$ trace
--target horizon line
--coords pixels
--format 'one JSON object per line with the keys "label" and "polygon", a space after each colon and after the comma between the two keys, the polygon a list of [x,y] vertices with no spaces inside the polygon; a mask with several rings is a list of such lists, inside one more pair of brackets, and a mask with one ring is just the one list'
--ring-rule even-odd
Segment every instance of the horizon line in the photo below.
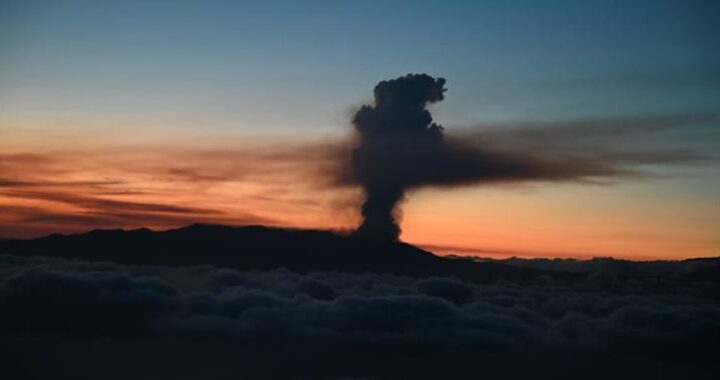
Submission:
{"label": "horizon line", "polygon": [[[562,252],[536,251],[480,247],[474,247],[419,243],[400,240],[396,243],[411,245],[442,257],[453,257],[483,260],[505,260],[509,259],[538,260],[544,259],[551,260],[568,260],[587,261],[599,259],[608,259],[637,262],[650,262],[654,261],[675,262],[680,262],[689,260],[718,259],[720,255],[691,257],[680,259],[667,258],[652,256],[628,256],[600,253],[591,253],[587,254]],[[179,230],[195,226],[206,226],[236,228],[259,227],[263,228],[292,230],[315,231],[327,232],[342,236],[348,236],[354,229],[331,229],[307,228],[288,226],[277,226],[258,224],[240,224],[236,225],[230,224],[204,223],[198,222],[169,228],[137,227],[99,228],[74,232],[55,232],[33,237],[10,237],[0,236],[0,241],[21,240],[32,240],[45,238],[58,235],[62,236],[81,235],[97,231],[119,231],[128,232],[144,230],[155,232],[162,232]]]}

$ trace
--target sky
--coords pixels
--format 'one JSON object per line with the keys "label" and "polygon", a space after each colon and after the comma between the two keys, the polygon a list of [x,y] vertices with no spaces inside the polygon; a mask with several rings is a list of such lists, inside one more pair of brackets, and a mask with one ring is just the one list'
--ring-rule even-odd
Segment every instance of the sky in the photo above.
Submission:
{"label": "sky", "polygon": [[435,120],[444,126],[448,136],[490,136],[497,145],[526,146],[501,131],[569,130],[577,132],[533,140],[533,149],[560,152],[570,146],[604,155],[609,148],[624,147],[623,154],[657,152],[656,157],[681,152],[684,159],[656,159],[635,163],[630,174],[606,178],[416,189],[409,194],[402,207],[402,240],[444,253],[508,256],[577,257],[608,256],[638,259],[720,256],[720,173],[714,152],[720,151],[720,26],[716,1],[388,1],[340,2],[248,1],[3,1],[0,5],[0,237],[29,237],[104,228],[170,228],[195,222],[268,225],[349,230],[358,224],[359,189],[332,181],[340,151],[352,141],[351,115],[362,105],[371,103],[374,84],[409,73],[423,73],[447,79],[445,100],[429,107]]}

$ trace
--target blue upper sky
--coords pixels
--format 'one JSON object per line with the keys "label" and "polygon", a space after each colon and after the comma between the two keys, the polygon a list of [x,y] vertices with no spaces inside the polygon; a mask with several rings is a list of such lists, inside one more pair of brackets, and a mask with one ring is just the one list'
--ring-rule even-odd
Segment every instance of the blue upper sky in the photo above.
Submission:
{"label": "blue upper sky", "polygon": [[284,133],[289,130],[331,132],[345,125],[352,108],[371,99],[371,89],[377,81],[410,72],[423,72],[448,78],[448,98],[435,112],[436,118],[448,127],[507,120],[547,120],[704,112],[717,110],[720,103],[720,3],[713,1],[365,1],[360,2],[240,1],[4,1],[0,5],[0,110],[8,118],[39,117],[81,119],[104,118],[166,124],[176,123],[220,131],[230,128],[260,133]]}

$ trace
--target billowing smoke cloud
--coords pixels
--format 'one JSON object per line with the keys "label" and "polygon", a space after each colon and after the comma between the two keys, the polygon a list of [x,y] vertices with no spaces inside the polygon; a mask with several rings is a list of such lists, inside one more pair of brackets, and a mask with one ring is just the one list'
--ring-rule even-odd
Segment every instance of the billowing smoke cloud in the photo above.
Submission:
{"label": "billowing smoke cloud", "polygon": [[353,123],[360,136],[360,145],[354,150],[353,163],[354,176],[362,185],[366,197],[362,209],[363,222],[356,232],[359,236],[382,240],[397,240],[400,231],[395,213],[397,204],[404,196],[407,189],[412,186],[424,169],[429,157],[435,155],[442,143],[442,127],[434,122],[429,112],[425,109],[428,104],[443,100],[445,78],[434,78],[424,74],[415,75],[409,74],[397,79],[380,82],[374,89],[375,105],[362,107],[354,116]]}
{"label": "billowing smoke cloud", "polygon": [[548,124],[489,126],[482,128],[466,128],[445,132],[442,126],[436,124],[426,106],[444,100],[445,79],[432,77],[425,74],[409,74],[400,78],[380,82],[374,89],[374,105],[365,105],[354,115],[353,122],[360,140],[353,152],[351,166],[341,176],[344,183],[362,186],[365,197],[361,212],[363,220],[356,232],[358,236],[379,240],[397,240],[400,232],[398,206],[408,191],[425,186],[448,187],[465,185],[538,181],[594,181],[599,178],[610,178],[648,174],[642,167],[647,165],[676,164],[707,159],[706,155],[689,146],[680,147],[676,139],[670,138],[672,146],[660,146],[643,138],[628,139],[630,134],[665,131],[718,120],[715,115],[695,115]]}

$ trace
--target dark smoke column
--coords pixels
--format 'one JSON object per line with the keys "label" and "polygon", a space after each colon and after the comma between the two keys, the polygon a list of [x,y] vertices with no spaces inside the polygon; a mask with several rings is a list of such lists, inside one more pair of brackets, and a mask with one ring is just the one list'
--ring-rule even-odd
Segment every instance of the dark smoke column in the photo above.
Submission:
{"label": "dark smoke column", "polygon": [[442,127],[434,123],[430,113],[425,109],[428,104],[443,100],[445,79],[432,77],[425,74],[409,74],[399,78],[378,83],[374,89],[375,106],[364,105],[354,116],[352,121],[359,135],[360,143],[353,153],[352,167],[354,179],[362,185],[365,197],[362,209],[363,222],[356,231],[356,235],[363,238],[384,241],[397,241],[400,233],[397,205],[404,198],[406,190],[416,185],[418,176],[422,177],[423,167],[442,143]]}

